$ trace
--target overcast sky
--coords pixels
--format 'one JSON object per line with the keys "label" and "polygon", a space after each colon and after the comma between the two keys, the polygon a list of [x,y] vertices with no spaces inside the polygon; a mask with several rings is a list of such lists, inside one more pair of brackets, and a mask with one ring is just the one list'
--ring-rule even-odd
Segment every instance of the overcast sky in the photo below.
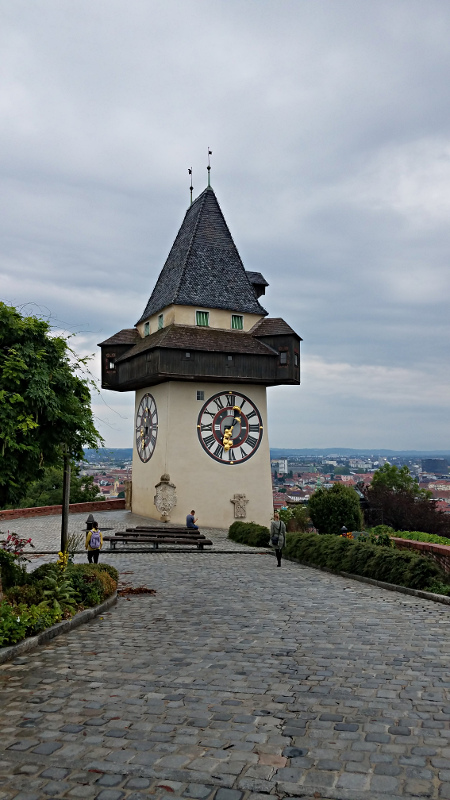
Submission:
{"label": "overcast sky", "polygon": [[[206,186],[207,146],[212,148],[212,183],[246,268],[261,271],[270,284],[263,302],[271,316],[282,316],[302,337],[302,386],[269,389],[270,444],[275,447],[348,447],[449,450],[450,140],[450,3],[446,0],[233,0],[13,0],[0,10],[0,297],[4,301],[51,318],[56,328],[76,333],[75,348],[81,353],[97,352],[96,343],[139,319],[183,218],[189,199],[188,166],[194,168],[194,195]],[[109,447],[130,447],[133,439],[133,395],[103,392],[92,400],[98,425]],[[99,376],[99,353],[91,369]]]}

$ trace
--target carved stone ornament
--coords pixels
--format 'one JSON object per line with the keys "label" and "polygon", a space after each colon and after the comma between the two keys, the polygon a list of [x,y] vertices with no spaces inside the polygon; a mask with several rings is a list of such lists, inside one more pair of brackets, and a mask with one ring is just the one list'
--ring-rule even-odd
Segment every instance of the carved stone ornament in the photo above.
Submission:
{"label": "carved stone ornament", "polygon": [[161,476],[160,482],[155,486],[156,492],[154,499],[154,504],[156,508],[161,515],[160,519],[164,522],[170,522],[170,515],[177,503],[177,497],[175,493],[176,487],[173,483],[170,482],[170,475],[166,473]]}
{"label": "carved stone ornament", "polygon": [[249,501],[247,499],[245,494],[235,494],[233,499],[230,500],[234,505],[234,516],[238,519],[242,519],[246,517],[246,506]]}

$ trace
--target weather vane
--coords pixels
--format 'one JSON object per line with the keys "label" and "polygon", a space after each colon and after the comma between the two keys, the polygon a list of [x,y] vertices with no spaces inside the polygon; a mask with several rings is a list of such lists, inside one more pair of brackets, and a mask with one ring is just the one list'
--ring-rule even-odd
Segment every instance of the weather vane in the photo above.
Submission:
{"label": "weather vane", "polygon": [[210,161],[210,157],[212,154],[212,152],[208,146],[208,164],[207,168],[208,174],[208,187],[210,187],[210,174],[211,168]]}
{"label": "weather vane", "polygon": [[188,174],[189,174],[191,178],[190,183],[190,205],[192,205],[193,201],[193,186],[192,181],[193,171],[192,167],[190,168],[188,168]]}

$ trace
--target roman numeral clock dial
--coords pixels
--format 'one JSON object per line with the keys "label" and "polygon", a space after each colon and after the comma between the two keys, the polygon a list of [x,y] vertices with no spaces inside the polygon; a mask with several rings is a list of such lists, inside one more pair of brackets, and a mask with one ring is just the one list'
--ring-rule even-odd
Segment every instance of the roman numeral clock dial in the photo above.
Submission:
{"label": "roman numeral clock dial", "polygon": [[158,417],[156,404],[152,394],[145,394],[141,400],[136,415],[136,427],[135,431],[136,439],[136,446],[139,457],[144,463],[149,461],[153,454],[156,444],[158,429]]}
{"label": "roman numeral clock dial", "polygon": [[206,401],[199,414],[197,424],[198,437],[202,447],[211,458],[220,463],[230,465],[242,463],[252,457],[258,448],[263,436],[263,427],[262,420],[259,410],[249,398],[237,392],[231,391],[215,394]]}

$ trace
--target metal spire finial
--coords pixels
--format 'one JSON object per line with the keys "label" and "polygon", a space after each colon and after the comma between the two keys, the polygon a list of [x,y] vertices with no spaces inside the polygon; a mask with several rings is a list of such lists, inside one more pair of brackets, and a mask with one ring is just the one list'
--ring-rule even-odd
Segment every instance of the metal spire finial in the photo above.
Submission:
{"label": "metal spire finial", "polygon": [[193,185],[192,183],[193,169],[191,168],[188,169],[188,173],[191,177],[190,188],[190,205],[192,205],[193,201]]}
{"label": "metal spire finial", "polygon": [[210,157],[212,154],[212,152],[208,146],[208,164],[207,168],[208,174],[208,187],[210,187],[210,174],[211,168],[210,161]]}

